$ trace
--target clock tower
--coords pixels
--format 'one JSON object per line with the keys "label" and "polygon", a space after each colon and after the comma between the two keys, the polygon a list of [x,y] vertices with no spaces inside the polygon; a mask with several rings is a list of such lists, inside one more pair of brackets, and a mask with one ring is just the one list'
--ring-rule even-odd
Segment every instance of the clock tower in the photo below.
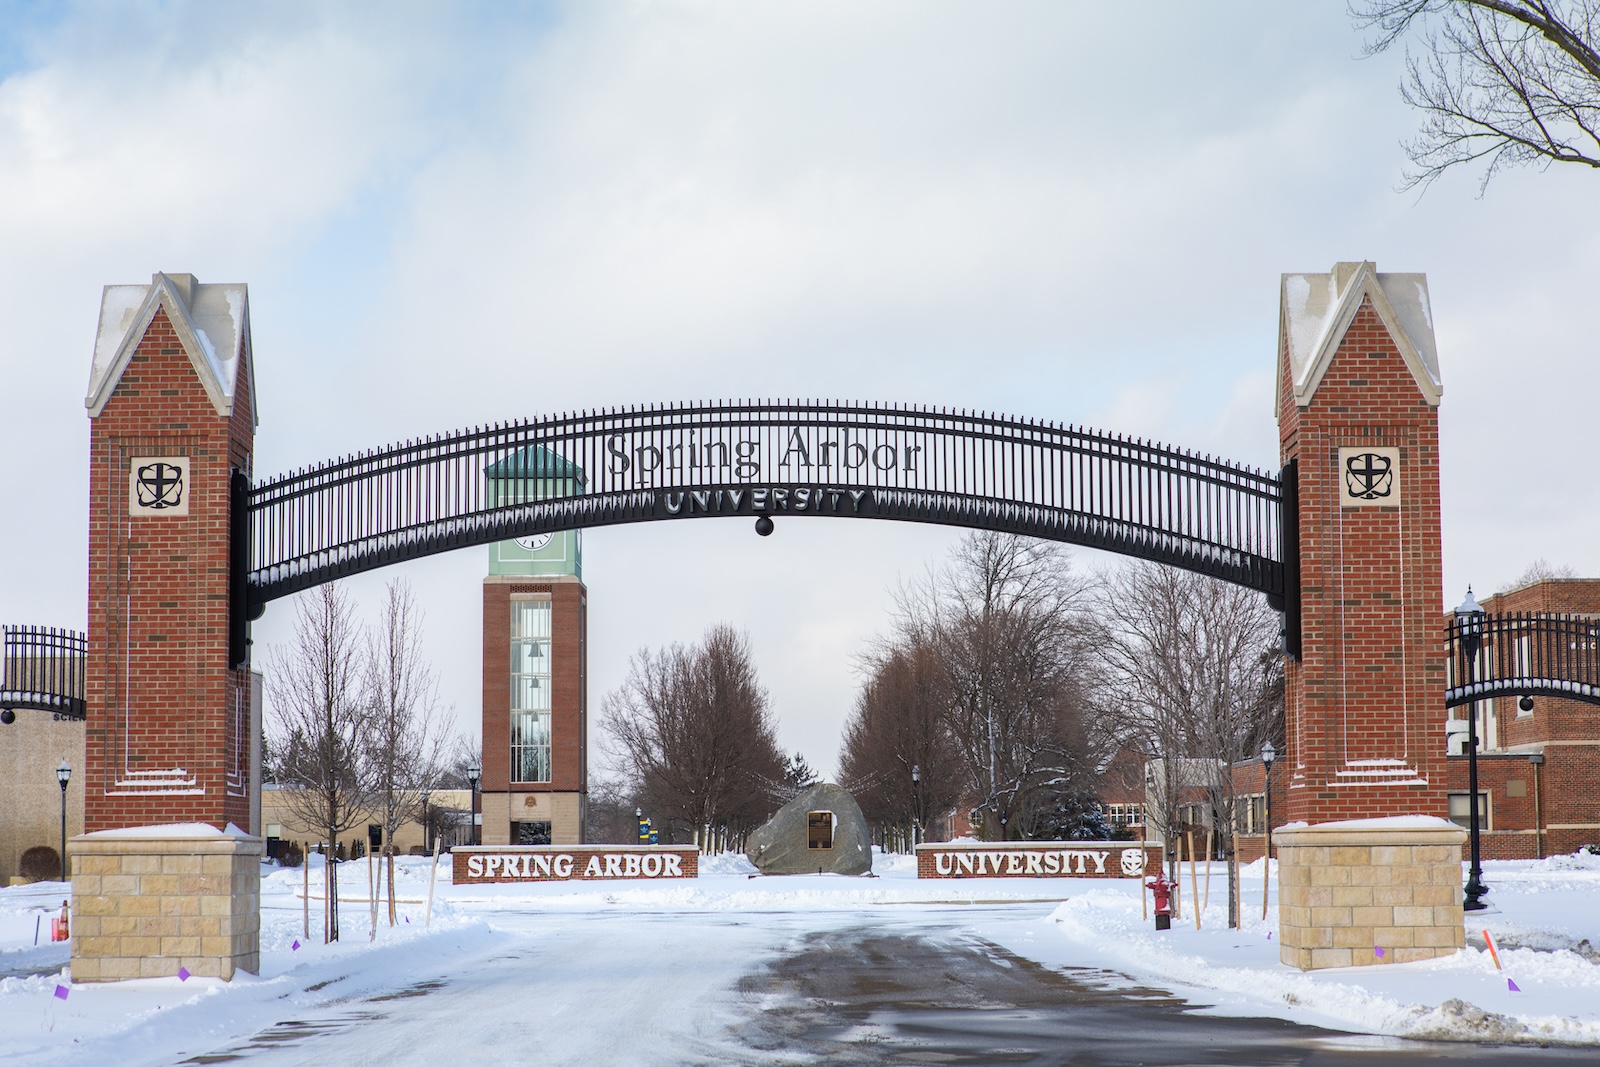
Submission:
{"label": "clock tower", "polygon": [[[482,791],[482,844],[576,844],[584,842],[587,788],[587,750],[586,589],[582,581],[581,531],[534,534],[494,543],[489,547],[489,572],[483,583]],[[485,469],[492,501],[510,507],[584,492],[584,471],[541,446],[530,446]]]}

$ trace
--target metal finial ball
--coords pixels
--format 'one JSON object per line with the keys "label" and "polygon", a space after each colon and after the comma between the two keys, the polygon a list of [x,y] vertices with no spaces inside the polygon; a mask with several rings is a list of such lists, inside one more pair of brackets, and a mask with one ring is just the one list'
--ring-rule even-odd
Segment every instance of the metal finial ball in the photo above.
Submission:
{"label": "metal finial ball", "polygon": [[1534,707],[1534,698],[1530,695],[1523,695],[1519,701],[1519,709],[1524,712],[1531,712]]}
{"label": "metal finial ball", "polygon": [[7,708],[0,712],[0,722],[9,725],[15,722],[15,712],[11,709]]}
{"label": "metal finial ball", "polygon": [[772,520],[769,516],[763,515],[758,517],[755,523],[755,530],[758,535],[763,537],[770,536],[774,529],[774,524]]}

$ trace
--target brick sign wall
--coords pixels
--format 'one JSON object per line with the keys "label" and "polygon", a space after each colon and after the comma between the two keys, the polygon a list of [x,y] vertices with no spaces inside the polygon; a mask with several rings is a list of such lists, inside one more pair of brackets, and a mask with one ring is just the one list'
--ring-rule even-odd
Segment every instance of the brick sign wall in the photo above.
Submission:
{"label": "brick sign wall", "polygon": [[453,881],[455,885],[492,883],[626,879],[674,879],[698,877],[698,848],[694,846],[594,846],[570,848],[558,846],[472,846],[455,848],[452,852]]}
{"label": "brick sign wall", "polygon": [[1143,846],[1130,842],[1018,842],[999,843],[959,842],[917,845],[917,872],[919,878],[1036,877],[1110,878],[1139,878],[1148,870],[1155,870],[1160,861],[1160,846]]}

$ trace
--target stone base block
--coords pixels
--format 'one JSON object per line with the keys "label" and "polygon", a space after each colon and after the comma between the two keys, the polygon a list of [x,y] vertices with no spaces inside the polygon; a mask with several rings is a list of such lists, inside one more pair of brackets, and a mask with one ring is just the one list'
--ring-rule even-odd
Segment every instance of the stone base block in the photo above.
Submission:
{"label": "stone base block", "polygon": [[72,860],[72,977],[75,982],[112,981],[133,978],[175,976],[182,967],[193,975],[231,979],[236,971],[259,972],[260,868],[266,842],[231,828],[226,832],[202,823],[95,832],[70,839],[68,850]]}
{"label": "stone base block", "polygon": [[1279,863],[1280,961],[1303,970],[1398,963],[1450,954],[1465,946],[1460,850],[1468,832],[1442,819],[1406,817],[1278,828],[1272,836]]}

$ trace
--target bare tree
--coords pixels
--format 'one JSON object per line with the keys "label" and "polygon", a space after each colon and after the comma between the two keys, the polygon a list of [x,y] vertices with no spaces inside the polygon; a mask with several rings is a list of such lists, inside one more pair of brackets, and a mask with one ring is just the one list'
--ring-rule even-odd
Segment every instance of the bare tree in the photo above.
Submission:
{"label": "bare tree", "polygon": [[646,648],[635,656],[622,687],[606,696],[601,718],[616,754],[643,802],[664,816],[668,829],[685,833],[708,850],[730,846],[768,814],[784,791],[785,761],[777,746],[765,691],[759,684],[747,637],[724,625],[713,626],[696,646],[673,645],[653,654]]}
{"label": "bare tree", "polygon": [[1553,564],[1541,557],[1528,565],[1519,577],[1500,591],[1504,592],[1549,579],[1573,579],[1578,577],[1578,573],[1573,566],[1565,564]]}
{"label": "bare tree", "polygon": [[993,532],[976,532],[965,537],[954,550],[949,565],[901,592],[894,644],[929,643],[941,663],[948,692],[946,727],[963,762],[967,792],[977,800],[982,832],[987,838],[1016,839],[1029,833],[1037,813],[1077,787],[1088,772],[1090,747],[1082,716],[1087,690],[1084,682],[1093,665],[1083,647],[1079,605],[1083,587],[1072,577],[1068,558],[1058,544]]}
{"label": "bare tree", "polygon": [[1366,47],[1369,54],[1383,51],[1419,24],[1426,47],[1421,57],[1408,53],[1402,98],[1424,113],[1422,131],[1405,147],[1415,169],[1407,173],[1405,187],[1426,187],[1452,166],[1484,161],[1479,195],[1498,171],[1506,166],[1566,162],[1600,167],[1600,0],[1352,0],[1351,11],[1360,26],[1378,31]]}
{"label": "bare tree", "polygon": [[365,821],[371,782],[363,747],[369,707],[363,685],[361,636],[351,603],[340,586],[332,582],[317,588],[298,599],[296,627],[288,648],[272,650],[267,686],[273,708],[272,725],[285,806],[299,822],[319,830],[325,841],[325,942],[339,939],[336,856],[339,836]]}
{"label": "bare tree", "polygon": [[1168,856],[1175,852],[1170,836],[1178,822],[1178,808],[1186,790],[1204,794],[1229,867],[1229,922],[1236,927],[1238,915],[1232,763],[1248,758],[1276,731],[1281,713],[1281,680],[1276,676],[1278,619],[1260,595],[1219,580],[1157,564],[1133,563],[1102,579],[1100,594],[1101,637],[1097,644],[1115,683],[1107,691],[1118,695],[1107,710],[1117,720],[1124,740],[1139,746],[1152,761],[1149,795],[1157,809],[1157,826],[1168,835]]}
{"label": "bare tree", "polygon": [[386,586],[386,599],[378,628],[367,636],[366,693],[371,706],[366,741],[373,786],[371,808],[382,829],[390,926],[397,922],[394,888],[394,835],[405,822],[424,819],[422,792],[436,785],[447,739],[437,700],[437,687],[425,655],[420,612],[405,581],[396,579]]}
{"label": "bare tree", "polygon": [[870,672],[842,734],[839,781],[858,800],[866,817],[884,827],[885,847],[892,847],[894,836],[917,837],[926,829],[930,813],[951,810],[963,792],[963,767],[949,730],[950,691],[947,677],[931,641],[913,639],[883,648],[866,662]]}

